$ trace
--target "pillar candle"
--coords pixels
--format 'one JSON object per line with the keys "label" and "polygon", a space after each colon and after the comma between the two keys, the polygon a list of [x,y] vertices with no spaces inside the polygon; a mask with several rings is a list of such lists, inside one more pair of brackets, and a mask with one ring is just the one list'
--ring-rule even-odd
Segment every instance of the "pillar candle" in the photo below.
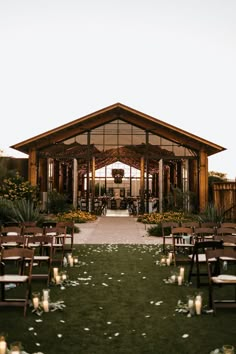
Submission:
{"label": "pillar candle", "polygon": [[55,280],[56,278],[56,277],[58,274],[58,268],[53,268],[53,276]]}
{"label": "pillar candle", "polygon": [[182,285],[182,283],[183,279],[181,275],[179,275],[178,278],[178,285]]}
{"label": "pillar candle", "polygon": [[195,299],[195,306],[196,314],[199,315],[201,314],[201,311],[202,303],[200,299]]}
{"label": "pillar candle", "polygon": [[5,354],[6,352],[7,345],[5,339],[6,338],[2,338],[0,341],[0,354]]}
{"label": "pillar candle", "polygon": [[181,266],[179,275],[182,276],[183,280],[184,278],[184,271],[185,271],[183,266],[182,268]]}
{"label": "pillar candle", "polygon": [[49,301],[48,300],[44,300],[43,303],[43,308],[45,312],[49,312]]}

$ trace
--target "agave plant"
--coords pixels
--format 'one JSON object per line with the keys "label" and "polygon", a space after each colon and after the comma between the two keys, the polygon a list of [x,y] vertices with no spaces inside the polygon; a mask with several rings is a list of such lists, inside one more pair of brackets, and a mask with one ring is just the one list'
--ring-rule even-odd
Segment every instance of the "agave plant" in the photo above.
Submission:
{"label": "agave plant", "polygon": [[13,215],[11,218],[12,221],[17,222],[37,221],[38,222],[42,220],[43,218],[42,214],[40,214],[40,210],[39,209],[32,200],[20,199],[16,199],[12,204],[12,209]]}

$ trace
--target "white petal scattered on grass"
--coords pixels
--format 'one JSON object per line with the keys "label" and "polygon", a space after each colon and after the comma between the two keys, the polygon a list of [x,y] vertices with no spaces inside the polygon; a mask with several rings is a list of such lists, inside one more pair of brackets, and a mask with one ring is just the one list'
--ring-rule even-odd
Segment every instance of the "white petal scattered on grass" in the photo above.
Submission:
{"label": "white petal scattered on grass", "polygon": [[182,338],[188,338],[189,336],[189,334],[184,334],[183,333]]}
{"label": "white petal scattered on grass", "polygon": [[43,320],[41,319],[36,319],[35,322],[40,323],[38,322],[43,322]]}
{"label": "white petal scattered on grass", "polygon": [[100,306],[99,309],[102,310],[104,308]]}
{"label": "white petal scattered on grass", "polygon": [[90,331],[90,329],[86,327],[86,328],[83,329],[86,331]]}
{"label": "white petal scattered on grass", "polygon": [[37,347],[38,346],[39,348],[40,344],[41,343],[35,343]]}
{"label": "white petal scattered on grass", "polygon": [[34,332],[34,336],[37,336],[37,334],[38,333]]}
{"label": "white petal scattered on grass", "polygon": [[119,336],[119,333],[118,332],[113,335],[115,336]]}
{"label": "white petal scattered on grass", "polygon": [[62,334],[57,334],[57,337],[60,338],[62,337]]}
{"label": "white petal scattered on grass", "polygon": [[142,279],[146,279],[145,275],[144,277],[143,275]]}
{"label": "white petal scattered on grass", "polygon": [[146,333],[142,333],[142,336],[146,336]]}
{"label": "white petal scattered on grass", "polygon": [[111,277],[107,278],[110,280],[113,278]]}
{"label": "white petal scattered on grass", "polygon": [[145,315],[145,318],[150,318],[152,316],[148,315]]}
{"label": "white petal scattered on grass", "polygon": [[126,274],[122,272],[121,275],[122,275]]}
{"label": "white petal scattered on grass", "polygon": [[65,321],[64,320],[60,320],[61,323],[65,323]]}
{"label": "white petal scattered on grass", "polygon": [[109,325],[113,323],[110,321],[107,322],[108,326]]}
{"label": "white petal scattered on grass", "polygon": [[121,282],[120,278],[119,280],[118,278],[117,282]]}
{"label": "white petal scattered on grass", "polygon": [[150,304],[154,304],[154,301],[150,301]]}
{"label": "white petal scattered on grass", "polygon": [[107,287],[108,285],[109,284],[103,283],[102,284],[102,285]]}
{"label": "white petal scattered on grass", "polygon": [[33,331],[34,329],[34,327],[29,327],[28,329],[29,331]]}
{"label": "white petal scattered on grass", "polygon": [[63,286],[60,287],[61,290],[65,290],[65,287]]}
{"label": "white petal scattered on grass", "polygon": [[163,302],[164,301],[159,301],[155,303],[156,306],[160,306]]}

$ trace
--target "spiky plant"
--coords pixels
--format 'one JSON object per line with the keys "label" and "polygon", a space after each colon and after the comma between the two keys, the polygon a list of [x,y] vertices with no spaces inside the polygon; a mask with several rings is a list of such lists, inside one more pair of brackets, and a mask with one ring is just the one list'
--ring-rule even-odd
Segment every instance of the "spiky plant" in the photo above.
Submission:
{"label": "spiky plant", "polygon": [[17,222],[35,221],[39,222],[42,221],[43,217],[40,213],[40,211],[37,205],[31,200],[21,199],[17,199],[12,203],[13,209],[13,214],[12,221]]}

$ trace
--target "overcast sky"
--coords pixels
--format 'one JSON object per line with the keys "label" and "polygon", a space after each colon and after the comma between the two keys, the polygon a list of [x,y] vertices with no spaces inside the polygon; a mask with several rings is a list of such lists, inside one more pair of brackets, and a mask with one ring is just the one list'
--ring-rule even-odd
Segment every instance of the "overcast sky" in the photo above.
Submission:
{"label": "overcast sky", "polygon": [[226,173],[228,178],[235,179],[236,175],[235,157],[236,147],[235,130],[236,104],[235,92],[236,80],[236,0],[0,0],[0,98],[1,135],[0,149],[12,156],[24,156],[9,148],[10,146],[115,103],[119,102],[222,146],[228,150],[209,157],[209,170]]}

